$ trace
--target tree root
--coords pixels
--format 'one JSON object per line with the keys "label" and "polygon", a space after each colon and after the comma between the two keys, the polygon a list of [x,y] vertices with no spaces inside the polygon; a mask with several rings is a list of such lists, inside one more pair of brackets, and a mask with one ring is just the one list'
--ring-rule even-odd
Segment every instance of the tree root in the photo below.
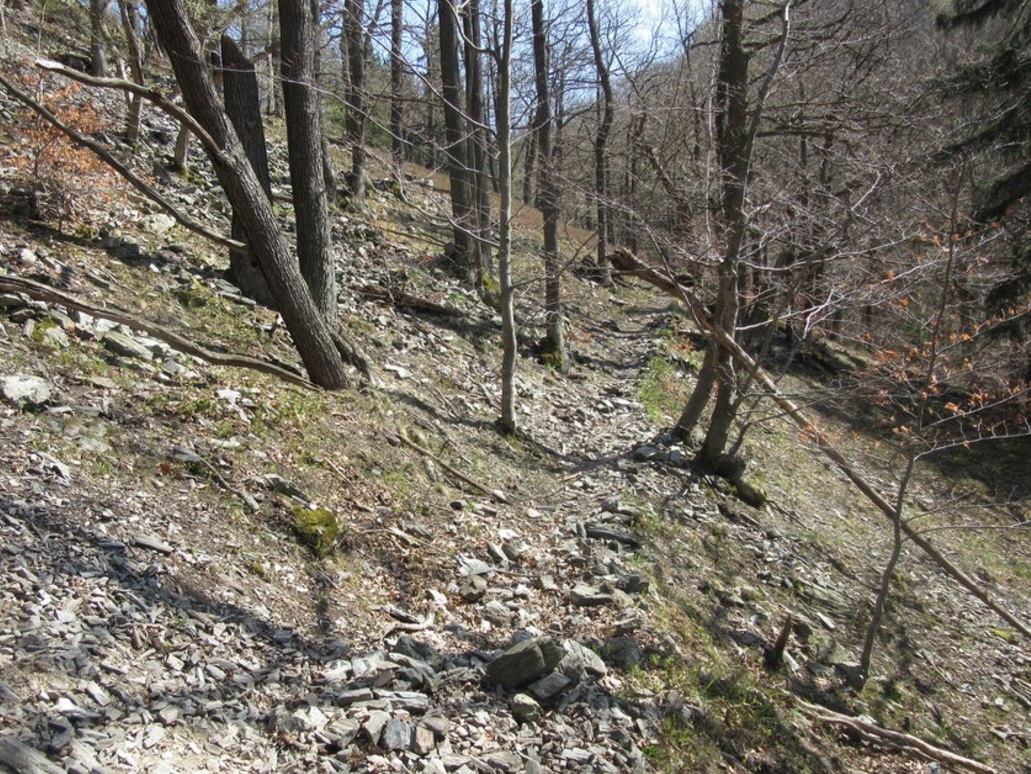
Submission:
{"label": "tree root", "polygon": [[874,723],[858,718],[841,714],[796,698],[796,702],[807,715],[820,722],[845,728],[852,734],[872,744],[886,745],[902,751],[913,752],[921,756],[952,767],[957,767],[984,774],[996,774],[996,769],[929,743],[912,735],[883,728]]}
{"label": "tree root", "polygon": [[289,383],[310,389],[317,389],[316,385],[299,374],[269,362],[243,355],[214,352],[153,322],[135,316],[121,309],[96,307],[83,300],[34,281],[10,275],[0,275],[0,290],[22,293],[37,300],[57,304],[101,318],[129,326],[164,342],[178,351],[198,358],[213,365],[243,368],[271,375]]}

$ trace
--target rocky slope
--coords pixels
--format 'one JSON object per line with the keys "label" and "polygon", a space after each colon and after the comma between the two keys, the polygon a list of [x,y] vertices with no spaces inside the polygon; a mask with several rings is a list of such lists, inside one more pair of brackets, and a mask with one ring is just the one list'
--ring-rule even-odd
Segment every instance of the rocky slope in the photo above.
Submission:
{"label": "rocky slope", "polygon": [[[826,721],[829,710],[869,719],[1006,771],[1028,771],[1031,658],[1026,643],[911,551],[904,560],[871,683],[858,695],[846,687],[890,534],[878,515],[772,418],[749,433],[750,468],[771,494],[764,511],[743,506],[723,484],[691,470],[690,451],[661,434],[693,374],[689,323],[664,299],[629,283],[605,289],[569,276],[570,336],[576,355],[570,374],[557,375],[534,360],[536,284],[526,285],[517,438],[496,432],[498,332],[493,313],[436,264],[444,200],[427,180],[412,181],[403,202],[382,185],[365,216],[334,214],[342,315],[377,365],[378,387],[340,394],[318,393],[252,369],[219,367],[168,344],[166,333],[291,367],[297,359],[274,313],[245,303],[219,275],[225,258],[135,195],[112,193],[99,209],[75,206],[66,221],[26,218],[24,169],[8,154],[0,183],[0,277],[27,279],[73,297],[78,306],[44,301],[27,285],[0,293],[0,667],[0,763],[23,771],[407,771],[446,772],[801,771],[925,771],[929,765],[885,737]],[[1026,498],[996,509],[982,488],[928,472],[912,506],[935,519],[947,497],[965,499],[956,521],[975,518],[1001,529],[947,532],[941,538],[1011,610],[1031,610],[1031,553],[1025,536],[1000,528],[1026,517]],[[226,207],[200,162],[187,178],[164,170],[170,125],[148,113],[148,143],[131,157],[188,214],[226,232]],[[0,102],[10,148],[26,116],[6,95]],[[783,668],[764,670],[764,651],[782,631],[789,636]],[[535,235],[524,233],[519,269],[533,278]],[[26,52],[9,43],[3,72],[25,71]],[[281,149],[273,157],[279,194],[287,183]],[[103,316],[130,311],[148,330]],[[890,470],[870,461],[870,474],[890,487]],[[821,387],[790,375],[798,391]]]}

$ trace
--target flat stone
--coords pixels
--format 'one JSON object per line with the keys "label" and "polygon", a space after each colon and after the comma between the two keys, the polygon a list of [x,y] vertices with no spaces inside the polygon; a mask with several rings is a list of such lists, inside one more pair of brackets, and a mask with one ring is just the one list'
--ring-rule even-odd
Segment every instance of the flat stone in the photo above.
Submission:
{"label": "flat stone", "polygon": [[549,700],[573,684],[573,680],[560,672],[553,672],[534,682],[527,688],[527,692],[536,699],[541,702]]}
{"label": "flat stone", "polygon": [[153,354],[150,349],[134,338],[115,330],[111,330],[104,334],[102,342],[105,347],[115,354],[124,357],[148,361],[153,360]]}
{"label": "flat stone", "polygon": [[593,587],[583,583],[575,585],[570,594],[573,603],[582,606],[597,606],[609,604],[613,601],[613,596]]}

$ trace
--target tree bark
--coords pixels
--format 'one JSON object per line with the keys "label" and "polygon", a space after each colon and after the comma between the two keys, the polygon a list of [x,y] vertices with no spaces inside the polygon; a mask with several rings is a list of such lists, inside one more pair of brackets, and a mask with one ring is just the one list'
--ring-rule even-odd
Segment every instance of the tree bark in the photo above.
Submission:
{"label": "tree bark", "polygon": [[471,168],[469,173],[471,216],[472,214],[471,237],[472,259],[477,285],[482,287],[484,275],[490,272],[490,212],[487,155],[486,118],[483,76],[481,62],[481,24],[478,0],[468,0],[463,12],[463,22],[465,33],[466,101],[469,124],[468,158]]}
{"label": "tree bark", "polygon": [[348,384],[346,372],[328,329],[322,318],[292,257],[271,206],[222,107],[199,40],[190,23],[183,0],[147,0],[146,4],[157,35],[168,54],[187,107],[205,133],[205,149],[211,159],[215,172],[235,211],[239,213],[247,240],[263,269],[286,325],[313,381],[321,387],[342,388]]}
{"label": "tree bark", "polygon": [[279,0],[281,60],[292,194],[297,230],[297,249],[300,268],[316,306],[327,323],[334,325],[338,315],[335,269],[331,254],[325,176],[325,150],[320,98],[316,83],[315,60],[316,27],[311,0]]}
{"label": "tree bark", "polygon": [[[221,49],[223,72],[222,86],[226,112],[238,135],[261,187],[267,197],[271,199],[271,185],[258,86],[255,67],[246,57],[240,47],[226,35],[221,37]],[[265,305],[273,306],[275,302],[261,269],[250,248],[242,249],[230,249],[228,279],[240,289],[243,295]],[[246,241],[240,216],[234,210],[231,235],[234,240]]]}
{"label": "tree bark", "polygon": [[502,334],[502,360],[501,375],[502,389],[500,425],[505,432],[514,433],[517,429],[515,414],[515,373],[517,358],[517,344],[514,311],[514,292],[511,275],[512,211],[511,109],[511,60],[513,17],[513,0],[504,0],[502,38],[497,56],[496,132],[499,155],[500,212],[498,266],[501,298]]}

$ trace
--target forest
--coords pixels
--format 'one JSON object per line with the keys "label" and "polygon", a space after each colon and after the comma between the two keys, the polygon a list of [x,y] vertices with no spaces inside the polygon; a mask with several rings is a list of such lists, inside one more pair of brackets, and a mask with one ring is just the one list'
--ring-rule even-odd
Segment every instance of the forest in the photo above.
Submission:
{"label": "forest", "polygon": [[[218,737],[236,712],[235,770],[418,771],[808,771],[1029,770],[1031,526],[1031,5],[1020,0],[673,0],[622,4],[608,0],[5,0],[0,9],[0,340],[4,341],[0,508],[5,520],[0,663],[18,669],[0,683],[0,769],[153,770],[163,744],[203,771],[226,752],[178,731]],[[139,695],[102,662],[111,641],[163,673],[170,687]],[[74,588],[107,577],[99,613]],[[215,618],[218,658],[195,652]],[[40,536],[74,534],[57,549]]]}

